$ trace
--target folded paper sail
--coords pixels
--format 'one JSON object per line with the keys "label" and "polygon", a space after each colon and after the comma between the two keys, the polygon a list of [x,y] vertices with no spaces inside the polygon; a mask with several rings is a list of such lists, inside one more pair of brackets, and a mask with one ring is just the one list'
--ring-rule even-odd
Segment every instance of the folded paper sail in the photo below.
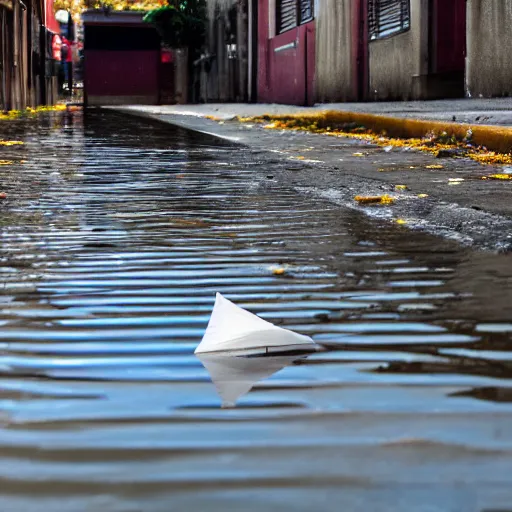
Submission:
{"label": "folded paper sail", "polygon": [[249,392],[255,384],[290,365],[301,357],[296,355],[290,356],[249,357],[245,357],[225,355],[214,353],[196,355],[210,375],[212,381],[222,401],[222,407],[234,407],[237,400],[243,395]]}
{"label": "folded paper sail", "polygon": [[201,342],[194,352],[197,354],[215,352],[226,352],[241,351],[247,354],[269,354],[279,352],[304,351],[315,351],[320,348],[310,337],[292,332],[274,325],[245,310],[240,308],[225,298],[217,292],[214,308],[207,329]]}

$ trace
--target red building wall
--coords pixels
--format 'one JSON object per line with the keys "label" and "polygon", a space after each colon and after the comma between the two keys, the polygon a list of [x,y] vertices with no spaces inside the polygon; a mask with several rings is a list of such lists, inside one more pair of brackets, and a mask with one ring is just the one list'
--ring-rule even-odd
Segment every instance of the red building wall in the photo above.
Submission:
{"label": "red building wall", "polygon": [[312,105],[315,100],[314,82],[315,72],[315,21],[300,26],[271,38],[269,32],[269,0],[259,0],[258,9],[258,101],[268,103],[279,103],[301,105]]}
{"label": "red building wall", "polygon": [[54,34],[60,34],[60,26],[58,22],[55,17],[54,10],[54,0],[44,0],[45,8],[45,24],[46,28]]}

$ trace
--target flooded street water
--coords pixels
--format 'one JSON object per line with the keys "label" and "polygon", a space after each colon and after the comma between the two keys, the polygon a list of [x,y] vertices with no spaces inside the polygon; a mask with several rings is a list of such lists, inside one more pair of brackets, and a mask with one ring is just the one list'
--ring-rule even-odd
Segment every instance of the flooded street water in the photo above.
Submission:
{"label": "flooded street water", "polygon": [[[292,186],[279,182],[249,150],[168,126],[113,114],[76,112],[11,123],[0,129],[0,139],[21,140],[26,144],[0,147],[0,159],[13,162],[0,167],[0,190],[8,195],[0,204],[0,508],[1,512],[33,512],[305,511],[512,511],[512,267],[509,256],[475,253],[449,242],[362,217],[357,213],[297,195]],[[222,387],[256,385],[231,409],[224,409],[209,374],[193,353],[206,327],[217,292],[271,322],[310,336],[329,350],[301,359],[255,361],[225,371]]]}

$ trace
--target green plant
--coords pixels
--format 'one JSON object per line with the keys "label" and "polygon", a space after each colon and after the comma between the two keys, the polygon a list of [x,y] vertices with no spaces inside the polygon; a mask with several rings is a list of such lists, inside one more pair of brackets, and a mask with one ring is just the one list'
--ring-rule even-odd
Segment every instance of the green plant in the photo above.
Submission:
{"label": "green plant", "polygon": [[197,50],[203,45],[205,36],[206,10],[205,0],[168,0],[168,5],[150,11],[144,16],[144,21],[153,24],[165,44],[172,48],[187,47],[192,51]]}

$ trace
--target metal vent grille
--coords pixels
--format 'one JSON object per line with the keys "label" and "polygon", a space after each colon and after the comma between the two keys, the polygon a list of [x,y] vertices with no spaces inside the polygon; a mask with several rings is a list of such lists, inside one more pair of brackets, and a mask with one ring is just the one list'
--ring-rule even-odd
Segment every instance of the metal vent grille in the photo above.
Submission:
{"label": "metal vent grille", "polygon": [[369,0],[368,8],[369,30],[371,40],[387,37],[410,29],[410,0]]}

